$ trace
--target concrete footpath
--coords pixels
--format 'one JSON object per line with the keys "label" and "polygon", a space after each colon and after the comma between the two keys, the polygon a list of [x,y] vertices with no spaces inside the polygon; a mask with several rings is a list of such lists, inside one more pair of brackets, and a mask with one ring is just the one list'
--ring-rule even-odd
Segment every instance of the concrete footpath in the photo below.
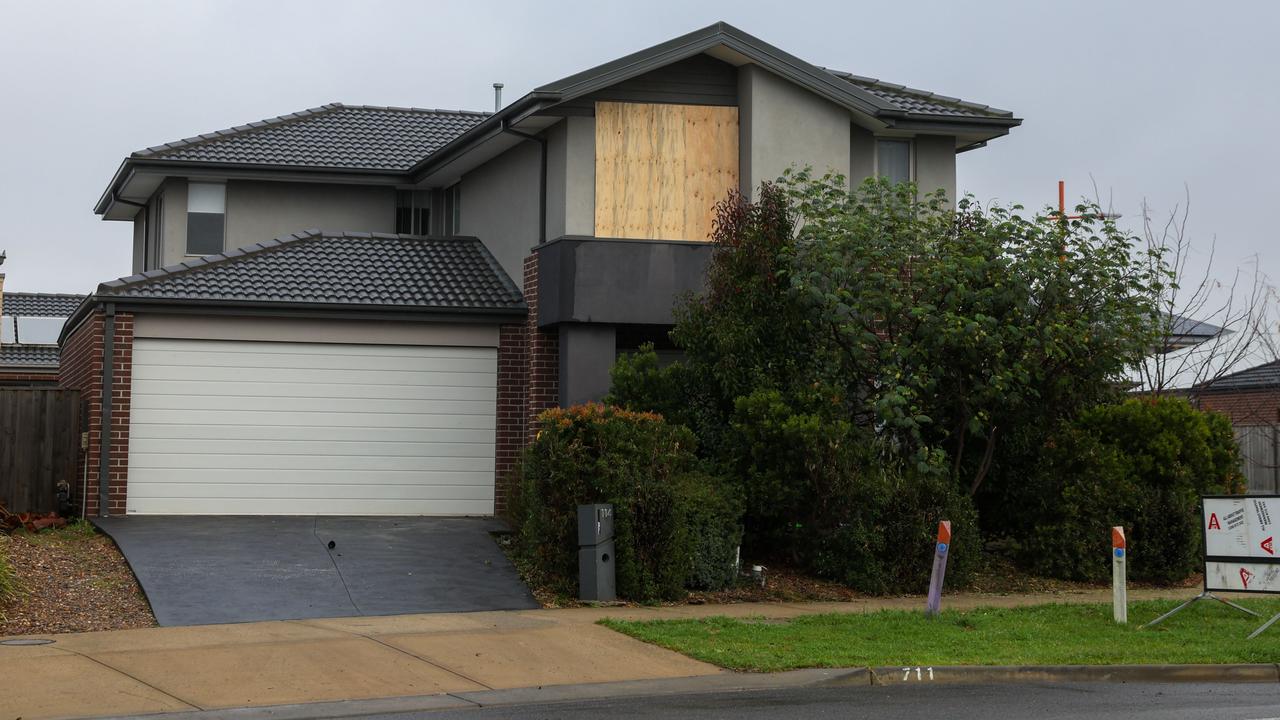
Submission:
{"label": "concrete footpath", "polygon": [[[644,608],[625,607],[361,617],[145,629],[44,636],[51,645],[0,645],[0,719],[107,716],[431,696],[458,698],[497,691],[619,682],[642,683],[683,678],[702,678],[711,686],[739,684],[740,675],[629,638],[595,624],[600,618],[665,619],[722,615],[784,618],[817,613],[856,612],[922,607],[921,598],[860,600],[846,603],[762,603]],[[1109,602],[1109,591],[1015,595],[955,595],[947,598],[946,607],[1011,606],[1060,602]],[[1187,598],[1195,591],[1131,591],[1130,600]]]}

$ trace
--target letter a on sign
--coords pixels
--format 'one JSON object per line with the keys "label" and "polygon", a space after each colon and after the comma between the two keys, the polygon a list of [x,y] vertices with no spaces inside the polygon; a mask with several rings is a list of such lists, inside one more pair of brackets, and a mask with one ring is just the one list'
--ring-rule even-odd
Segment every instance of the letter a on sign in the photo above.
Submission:
{"label": "letter a on sign", "polygon": [[1274,555],[1273,537],[1268,537],[1259,544],[1262,550],[1271,555]]}
{"label": "letter a on sign", "polygon": [[1221,529],[1216,513],[1211,513],[1208,525],[1208,529],[1213,530],[1219,530]]}

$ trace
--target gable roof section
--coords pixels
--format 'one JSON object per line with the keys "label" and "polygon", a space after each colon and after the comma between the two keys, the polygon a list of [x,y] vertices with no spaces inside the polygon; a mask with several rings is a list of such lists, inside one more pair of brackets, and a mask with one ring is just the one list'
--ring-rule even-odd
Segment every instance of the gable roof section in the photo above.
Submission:
{"label": "gable roof section", "polygon": [[2,296],[3,314],[10,316],[65,317],[71,315],[86,296],[74,294],[6,292]]}
{"label": "gable roof section", "polygon": [[467,237],[433,238],[404,235],[309,230],[259,244],[100,284],[94,297],[97,301],[294,306],[408,310],[473,314],[525,314],[523,295],[478,239]]}
{"label": "gable roof section", "polygon": [[134,152],[131,157],[160,160],[319,168],[366,171],[405,171],[485,118],[489,113],[478,112],[366,106],[349,106],[333,103],[324,106],[180,140]]}
{"label": "gable roof section", "polygon": [[1207,384],[1202,389],[1209,392],[1220,392],[1280,388],[1280,360],[1273,361],[1223,376]]}
{"label": "gable roof section", "polygon": [[421,180],[478,145],[496,137],[542,111],[681,60],[704,53],[739,65],[753,63],[848,110],[861,113],[885,127],[910,128],[912,122],[932,127],[953,125],[968,131],[978,130],[977,144],[1006,133],[1022,122],[1009,111],[818,67],[723,22],[718,23],[541,86],[491,116],[416,165],[411,178]]}
{"label": "gable roof section", "polygon": [[835,70],[826,70],[831,74],[874,95],[905,115],[939,118],[990,119],[1013,119],[1012,112],[977,103],[884,81]]}

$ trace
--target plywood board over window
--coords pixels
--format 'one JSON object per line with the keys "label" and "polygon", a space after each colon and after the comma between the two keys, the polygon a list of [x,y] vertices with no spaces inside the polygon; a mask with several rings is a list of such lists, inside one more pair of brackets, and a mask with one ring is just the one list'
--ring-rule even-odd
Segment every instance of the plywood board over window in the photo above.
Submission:
{"label": "plywood board over window", "polygon": [[728,191],[738,186],[738,107],[637,103],[597,102],[596,107],[595,196],[595,236],[604,237],[699,241],[710,240],[715,203],[725,198]]}

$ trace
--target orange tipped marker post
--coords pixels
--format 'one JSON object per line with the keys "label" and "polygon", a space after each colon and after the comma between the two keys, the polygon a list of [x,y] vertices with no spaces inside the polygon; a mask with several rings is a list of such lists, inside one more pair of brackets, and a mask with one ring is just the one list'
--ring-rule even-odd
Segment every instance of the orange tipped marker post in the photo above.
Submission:
{"label": "orange tipped marker post", "polygon": [[935,547],[935,554],[927,600],[926,615],[935,616],[940,612],[941,596],[950,544],[951,544],[951,524],[949,520],[944,520],[939,522]]}
{"label": "orange tipped marker post", "polygon": [[1113,570],[1113,615],[1116,623],[1127,624],[1127,596],[1126,573],[1127,547],[1123,527],[1111,527]]}

